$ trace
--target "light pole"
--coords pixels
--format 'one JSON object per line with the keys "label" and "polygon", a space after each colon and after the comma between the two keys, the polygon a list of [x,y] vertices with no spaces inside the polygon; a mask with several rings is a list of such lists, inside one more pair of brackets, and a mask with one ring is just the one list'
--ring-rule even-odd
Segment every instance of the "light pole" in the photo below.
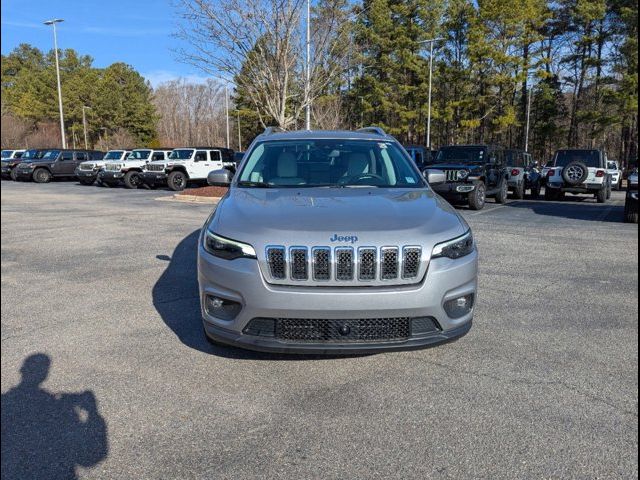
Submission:
{"label": "light pole", "polygon": [[240,113],[239,109],[237,109],[237,104],[236,106],[237,119],[238,139],[238,151],[242,151],[241,132]]}
{"label": "light pole", "polygon": [[226,148],[229,148],[230,144],[230,139],[229,120],[229,116],[228,95],[228,87],[225,83],[225,104],[226,126]]}
{"label": "light pole", "polygon": [[429,43],[430,47],[429,70],[428,93],[428,109],[427,132],[427,146],[430,150],[431,146],[431,114],[432,92],[432,78],[433,56],[433,46],[435,42],[445,40],[442,38],[435,38],[417,42],[421,44]]}
{"label": "light pole", "polygon": [[307,14],[306,23],[306,48],[305,71],[305,99],[306,103],[305,116],[305,130],[311,130],[311,116],[310,93],[311,69],[310,62],[311,64],[311,37],[310,32],[311,12],[311,8],[310,6],[311,0],[307,0],[306,3]]}
{"label": "light pole", "polygon": [[84,138],[85,149],[88,149],[87,128],[86,116],[85,111],[87,109],[91,110],[91,107],[86,106],[82,106],[82,118],[83,122]]}
{"label": "light pole", "polygon": [[53,27],[54,48],[56,67],[57,82],[58,98],[62,144],[62,148],[66,150],[66,142],[65,133],[63,112],[62,97],[60,77],[59,63],[57,41],[56,27],[56,23],[59,23],[63,21],[63,19],[53,19],[44,22],[45,25],[49,25]]}
{"label": "light pole", "polygon": [[524,148],[525,152],[528,152],[529,141],[530,119],[531,107],[532,91],[533,87],[529,88],[528,83],[529,76],[527,76],[527,90],[528,96],[527,100],[526,117],[525,140],[525,144]]}

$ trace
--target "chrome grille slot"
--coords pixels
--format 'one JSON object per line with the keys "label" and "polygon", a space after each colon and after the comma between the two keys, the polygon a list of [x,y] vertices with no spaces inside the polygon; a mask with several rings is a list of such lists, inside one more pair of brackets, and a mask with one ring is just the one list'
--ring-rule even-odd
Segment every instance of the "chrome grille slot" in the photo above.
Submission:
{"label": "chrome grille slot", "polygon": [[354,279],[354,257],[353,248],[347,247],[340,247],[335,249],[336,275],[336,279],[346,281]]}
{"label": "chrome grille slot", "polygon": [[91,163],[87,164],[86,163],[82,163],[81,165],[80,163],[79,169],[85,171],[91,171],[94,169],[95,165]]}
{"label": "chrome grille slot", "polygon": [[399,263],[398,247],[383,247],[381,250],[381,279],[386,280],[396,279],[398,277]]}
{"label": "chrome grille slot", "polygon": [[155,164],[152,162],[147,164],[146,165],[146,170],[149,171],[161,172],[164,171],[165,167],[165,165],[163,164]]}
{"label": "chrome grille slot", "polygon": [[279,280],[285,279],[286,269],[286,264],[285,251],[284,247],[269,247],[266,252],[267,260],[272,278]]}
{"label": "chrome grille slot", "polygon": [[122,166],[119,164],[106,164],[105,169],[105,170],[110,171],[120,171]]}
{"label": "chrome grille slot", "polygon": [[377,252],[375,248],[364,247],[359,249],[359,280],[373,280],[376,278],[377,262]]}
{"label": "chrome grille slot", "polygon": [[446,177],[446,181],[449,182],[454,182],[458,180],[458,171],[456,170],[445,170]]}
{"label": "chrome grille slot", "polygon": [[304,247],[291,247],[290,250],[290,268],[291,270],[290,275],[293,280],[308,280],[308,264],[307,249]]}
{"label": "chrome grille slot", "polygon": [[331,266],[330,262],[331,258],[331,250],[327,247],[317,247],[312,249],[313,267],[313,280],[325,281],[330,279]]}
{"label": "chrome grille slot", "polygon": [[404,279],[417,277],[420,268],[421,256],[421,252],[422,252],[420,247],[403,247],[402,264],[402,278]]}

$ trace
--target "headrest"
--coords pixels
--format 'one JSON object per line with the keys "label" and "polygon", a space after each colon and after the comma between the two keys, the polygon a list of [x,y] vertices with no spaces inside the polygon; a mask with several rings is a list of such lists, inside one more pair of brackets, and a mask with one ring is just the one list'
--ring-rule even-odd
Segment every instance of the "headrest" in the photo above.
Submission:
{"label": "headrest", "polygon": [[286,151],[279,154],[277,162],[277,176],[287,178],[296,177],[298,168],[297,167],[297,163],[295,155],[291,152]]}

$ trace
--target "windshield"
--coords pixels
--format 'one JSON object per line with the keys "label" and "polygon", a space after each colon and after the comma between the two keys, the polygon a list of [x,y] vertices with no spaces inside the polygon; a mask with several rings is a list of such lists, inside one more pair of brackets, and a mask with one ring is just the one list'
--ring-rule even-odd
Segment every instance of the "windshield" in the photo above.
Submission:
{"label": "windshield", "polygon": [[10,158],[13,152],[12,150],[2,150],[1,153],[1,158],[5,159],[6,158]]}
{"label": "windshield", "polygon": [[172,160],[186,160],[190,159],[194,151],[193,149],[175,149],[170,153],[168,158]]}
{"label": "windshield", "polygon": [[60,152],[59,150],[48,150],[42,157],[42,159],[53,159],[57,158]]}
{"label": "windshield", "polygon": [[439,150],[437,156],[435,163],[459,163],[463,164],[480,163],[484,163],[486,154],[485,148],[481,147],[476,147],[454,146],[452,147],[444,147]]}
{"label": "windshield", "polygon": [[555,167],[565,167],[570,163],[576,161],[580,161],[590,168],[600,168],[600,158],[598,150],[561,150],[556,153],[555,162]]}
{"label": "windshield", "polygon": [[263,142],[254,147],[239,177],[238,186],[267,188],[272,187],[282,188],[291,187],[335,187],[372,186],[386,188],[417,188],[425,186],[422,178],[411,162],[393,142],[387,142],[329,139],[320,140],[298,140]]}
{"label": "windshield", "polygon": [[608,162],[608,169],[611,170],[617,170],[618,168],[618,167],[615,162]]}
{"label": "windshield", "polygon": [[38,155],[38,153],[42,151],[40,151],[36,149],[31,149],[25,151],[22,156],[21,159],[31,159],[38,158],[43,154]]}
{"label": "windshield", "polygon": [[117,160],[121,158],[123,153],[125,153],[122,151],[109,151],[104,155],[103,160],[113,160],[111,159]]}
{"label": "windshield", "polygon": [[148,159],[151,153],[151,150],[135,150],[131,152],[127,158],[127,160],[144,160]]}

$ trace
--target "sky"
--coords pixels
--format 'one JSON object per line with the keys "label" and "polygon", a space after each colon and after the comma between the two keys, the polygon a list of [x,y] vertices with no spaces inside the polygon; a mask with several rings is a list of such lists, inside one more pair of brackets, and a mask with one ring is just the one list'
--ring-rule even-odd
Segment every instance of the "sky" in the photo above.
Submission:
{"label": "sky", "polygon": [[93,56],[95,67],[105,67],[116,62],[124,62],[131,65],[155,86],[162,82],[182,77],[194,82],[203,82],[208,76],[192,66],[180,62],[176,53],[172,51],[182,43],[172,35],[177,31],[178,16],[171,0],[82,0],[1,0],[1,52],[7,54],[21,43],[28,43],[45,51],[53,49],[53,28],[43,25],[43,21],[54,18],[62,18],[65,22],[57,24],[58,48],[72,48],[80,53]]}

